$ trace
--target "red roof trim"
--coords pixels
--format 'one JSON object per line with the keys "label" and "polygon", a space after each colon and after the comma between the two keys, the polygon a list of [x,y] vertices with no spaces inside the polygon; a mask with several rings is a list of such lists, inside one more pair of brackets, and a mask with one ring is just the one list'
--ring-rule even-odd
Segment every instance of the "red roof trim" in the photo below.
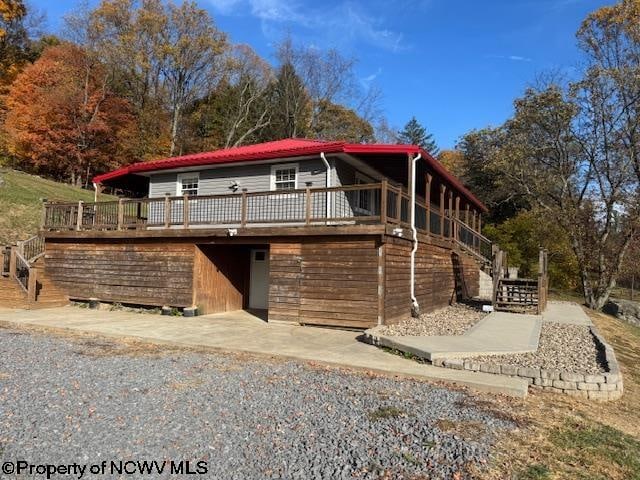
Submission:
{"label": "red roof trim", "polygon": [[350,144],[343,142],[331,142],[303,139],[288,139],[279,141],[187,155],[146,162],[137,163],[94,177],[93,182],[98,183],[111,180],[131,174],[186,167],[233,163],[237,162],[265,160],[303,156],[318,155],[322,153],[377,154],[421,154],[423,159],[436,173],[484,212],[488,211],[485,205],[478,199],[454,176],[427,152],[414,145],[358,144]]}

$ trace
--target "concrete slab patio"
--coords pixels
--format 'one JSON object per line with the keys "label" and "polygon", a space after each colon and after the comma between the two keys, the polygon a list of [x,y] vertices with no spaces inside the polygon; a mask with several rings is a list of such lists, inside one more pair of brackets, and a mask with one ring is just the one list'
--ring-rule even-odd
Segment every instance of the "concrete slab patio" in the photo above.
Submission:
{"label": "concrete slab patio", "polygon": [[485,392],[500,393],[518,397],[526,396],[528,383],[524,380],[498,376],[484,373],[452,370],[426,365],[388,353],[358,340],[361,333],[349,331],[266,323],[247,312],[242,311],[188,318],[133,313],[120,311],[100,311],[68,307],[40,310],[0,310],[0,322],[16,326],[27,325],[91,333],[114,337],[134,337],[150,342],[279,356],[336,365],[428,380],[448,382]]}

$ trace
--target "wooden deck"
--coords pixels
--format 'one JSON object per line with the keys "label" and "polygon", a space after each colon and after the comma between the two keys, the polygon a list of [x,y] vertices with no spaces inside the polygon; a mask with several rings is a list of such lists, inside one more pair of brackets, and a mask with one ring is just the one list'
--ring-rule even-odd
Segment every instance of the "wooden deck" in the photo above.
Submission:
{"label": "wooden deck", "polygon": [[[220,234],[269,236],[278,235],[332,235],[339,234],[386,233],[389,228],[397,235],[410,239],[410,198],[406,190],[383,183],[345,186],[340,187],[261,192],[243,192],[238,194],[131,199],[105,202],[77,203],[46,202],[44,206],[42,227],[46,237],[83,238],[139,238],[205,236]],[[491,257],[491,242],[479,233],[479,220],[466,218],[450,201],[447,209],[444,200],[439,207],[419,197],[415,205],[415,226],[418,233],[452,241],[480,260],[488,261]]]}

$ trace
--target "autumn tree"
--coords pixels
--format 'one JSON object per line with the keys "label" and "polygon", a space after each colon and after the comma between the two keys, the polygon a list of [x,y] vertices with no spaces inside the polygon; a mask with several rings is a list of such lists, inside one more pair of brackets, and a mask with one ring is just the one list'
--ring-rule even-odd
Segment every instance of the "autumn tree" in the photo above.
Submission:
{"label": "autumn tree", "polygon": [[25,60],[28,47],[28,37],[24,22],[27,12],[26,8],[22,0],[0,0],[0,86],[10,84],[19,71]]}
{"label": "autumn tree", "polygon": [[400,143],[420,146],[432,155],[436,156],[438,154],[439,150],[432,134],[427,133],[426,129],[421,125],[415,117],[412,117],[410,121],[405,125],[402,131],[398,132],[398,140]]}
{"label": "autumn tree", "polygon": [[315,123],[312,127],[313,137],[326,140],[341,140],[354,143],[371,143],[374,139],[374,130],[370,123],[360,117],[356,112],[341,105],[332,103],[321,104],[321,109]]}
{"label": "autumn tree", "polygon": [[270,88],[270,102],[272,110],[272,117],[271,126],[266,134],[265,140],[273,140],[294,137],[302,137],[307,136],[310,128],[312,103],[304,85],[291,63],[284,63],[278,70],[275,81]]}
{"label": "autumn tree", "polygon": [[132,160],[125,147],[133,119],[127,102],[113,94],[108,87],[108,71],[79,47],[69,44],[63,44],[45,50],[42,56],[33,64],[26,67],[13,84],[7,97],[8,111],[5,126],[8,138],[9,151],[17,160],[21,169],[43,174],[77,184],[86,184],[94,174],[115,168]]}
{"label": "autumn tree", "polygon": [[162,42],[160,46],[162,54],[161,68],[166,84],[171,115],[171,139],[169,155],[176,153],[178,146],[178,138],[183,110],[187,104],[206,92],[206,88],[216,76],[216,69],[220,67],[219,63],[226,45],[226,36],[217,29],[207,11],[198,7],[194,1],[186,1],[179,5],[167,2],[166,11],[167,24],[161,33]]}
{"label": "autumn tree", "polygon": [[442,150],[437,154],[437,159],[446,169],[457,177],[461,177],[467,173],[467,169],[466,169],[464,153],[459,150]]}

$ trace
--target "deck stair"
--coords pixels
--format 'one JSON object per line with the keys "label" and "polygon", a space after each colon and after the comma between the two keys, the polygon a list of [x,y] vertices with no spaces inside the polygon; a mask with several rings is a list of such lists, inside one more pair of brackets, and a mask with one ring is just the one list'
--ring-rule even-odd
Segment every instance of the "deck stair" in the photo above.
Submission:
{"label": "deck stair", "polygon": [[498,282],[494,308],[499,311],[504,311],[518,313],[536,313],[538,309],[538,281],[531,279],[515,279],[501,278]]}
{"label": "deck stair", "polygon": [[14,246],[2,248],[0,252],[1,267],[0,276],[0,308],[32,309],[49,308],[63,306],[69,304],[69,298],[64,292],[54,285],[46,275],[43,267],[44,243],[41,237],[35,236]]}
{"label": "deck stair", "polygon": [[527,313],[540,314],[546,309],[548,288],[548,255],[546,250],[541,249],[539,256],[539,271],[536,279],[524,278],[510,278],[505,274],[507,270],[506,253],[499,250],[495,250],[493,265],[493,310],[517,313]]}

